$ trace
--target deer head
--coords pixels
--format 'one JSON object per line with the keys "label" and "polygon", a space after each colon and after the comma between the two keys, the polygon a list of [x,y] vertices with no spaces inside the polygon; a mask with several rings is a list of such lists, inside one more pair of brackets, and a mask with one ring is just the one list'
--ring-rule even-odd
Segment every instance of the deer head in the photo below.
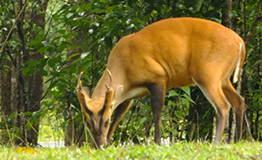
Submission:
{"label": "deer head", "polygon": [[82,109],[86,116],[86,120],[88,128],[89,129],[93,139],[93,146],[96,148],[105,147],[108,145],[107,142],[107,135],[109,128],[110,119],[113,111],[112,103],[114,98],[114,90],[112,87],[112,78],[111,74],[109,70],[107,70],[107,74],[108,73],[110,78],[110,82],[109,86],[105,85],[106,88],[105,97],[95,98],[91,99],[87,90],[83,87],[82,86],[81,77],[83,73],[82,71],[80,74],[78,80],[77,89],[77,93],[76,93]]}

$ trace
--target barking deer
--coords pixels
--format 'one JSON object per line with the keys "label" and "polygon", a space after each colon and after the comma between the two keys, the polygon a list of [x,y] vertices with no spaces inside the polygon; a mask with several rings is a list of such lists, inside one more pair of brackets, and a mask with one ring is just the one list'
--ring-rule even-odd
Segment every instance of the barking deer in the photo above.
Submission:
{"label": "barking deer", "polygon": [[[167,88],[168,89],[192,85],[197,85],[201,90],[205,96],[216,110],[217,122],[216,133],[214,143],[220,143],[231,105],[233,108],[236,116],[237,136],[238,141],[241,137],[244,105],[244,100],[236,91],[229,80],[234,71],[233,82],[237,82],[246,55],[244,42],[235,32],[217,23],[207,20],[195,18],[171,18],[156,22],[148,26],[136,33],[125,36],[115,46],[109,56],[106,70],[99,81],[91,97],[82,87],[81,78],[82,72],[79,77],[77,88],[77,95],[82,109],[86,116],[87,125],[93,137],[97,148],[103,147],[107,147],[114,132],[121,119],[135,98],[143,97],[150,94],[155,128],[155,135],[154,140],[158,145],[161,141],[161,113]],[[110,127],[111,115],[115,109],[115,115]]]}

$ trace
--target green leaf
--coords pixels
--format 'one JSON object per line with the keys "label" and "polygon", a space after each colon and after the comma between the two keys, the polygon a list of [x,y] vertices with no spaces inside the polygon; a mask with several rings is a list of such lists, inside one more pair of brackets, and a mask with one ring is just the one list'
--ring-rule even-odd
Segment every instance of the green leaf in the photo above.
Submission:
{"label": "green leaf", "polygon": [[27,44],[28,47],[38,45],[36,44],[41,44],[41,40],[33,40]]}
{"label": "green leaf", "polygon": [[195,11],[199,11],[202,6],[204,0],[194,0],[193,3],[194,3],[193,7]]}
{"label": "green leaf", "polygon": [[106,38],[102,38],[98,40],[98,43],[99,45],[103,43],[105,39]]}
{"label": "green leaf", "polygon": [[27,61],[26,64],[28,68],[30,68],[35,66],[40,62],[37,60],[30,60],[32,61]]}
{"label": "green leaf", "polygon": [[172,132],[173,134],[177,135],[177,130],[173,128],[168,128],[168,131]]}
{"label": "green leaf", "polygon": [[89,4],[84,4],[80,6],[82,10],[86,10],[84,11],[88,10],[91,10],[92,9],[92,5],[94,4],[91,3],[87,3]]}
{"label": "green leaf", "polygon": [[174,101],[169,100],[167,105],[168,107],[175,106],[177,105],[173,102]]}
{"label": "green leaf", "polygon": [[67,20],[68,19],[74,15],[73,13],[68,13],[66,16]]}
{"label": "green leaf", "polygon": [[113,43],[112,40],[111,36],[108,34],[105,38],[105,42],[108,47],[112,48]]}
{"label": "green leaf", "polygon": [[174,97],[179,96],[179,94],[173,90],[171,90],[168,95],[167,97],[170,98],[170,97]]}
{"label": "green leaf", "polygon": [[183,87],[181,88],[186,94],[190,96],[191,94],[190,87],[188,85],[187,87]]}
{"label": "green leaf", "polygon": [[62,51],[67,48],[68,44],[68,42],[62,42],[59,46],[59,51]]}
{"label": "green leaf", "polygon": [[91,52],[85,52],[81,54],[81,59],[83,59],[87,57],[90,53]]}
{"label": "green leaf", "polygon": [[55,59],[49,59],[48,64],[51,68],[54,68],[56,64],[56,63]]}
{"label": "green leaf", "polygon": [[185,98],[190,102],[194,104],[195,104],[194,100],[192,100],[192,98],[185,94],[182,96]]}
{"label": "green leaf", "polygon": [[41,60],[40,59],[39,66],[40,69],[45,67],[46,64],[49,58],[46,58]]}
{"label": "green leaf", "polygon": [[67,58],[70,59],[79,55],[81,53],[76,53],[71,55]]}
{"label": "green leaf", "polygon": [[58,32],[63,35],[67,32],[66,31],[65,29],[60,29]]}
{"label": "green leaf", "polygon": [[49,43],[46,41],[42,41],[41,43],[45,46],[49,46]]}
{"label": "green leaf", "polygon": [[46,52],[47,51],[47,47],[43,47],[39,49],[38,52],[42,54]]}
{"label": "green leaf", "polygon": [[190,103],[188,99],[184,98],[180,98],[181,100],[185,105],[183,105],[187,108],[185,109],[189,109]]}
{"label": "green leaf", "polygon": [[31,68],[24,68],[22,71],[23,76],[24,75],[27,75],[29,73],[30,69]]}
{"label": "green leaf", "polygon": [[42,69],[39,69],[38,72],[44,76],[48,76],[48,72]]}
{"label": "green leaf", "polygon": [[56,64],[60,64],[61,62],[61,57],[58,57],[54,58],[50,58],[48,61],[48,65],[52,68],[56,66]]}
{"label": "green leaf", "polygon": [[142,117],[144,118],[140,119],[139,124],[140,122],[140,125],[144,124],[147,120],[148,121],[147,117]]}
{"label": "green leaf", "polygon": [[181,118],[183,115],[183,111],[179,110],[177,110],[176,109],[175,114],[178,118]]}

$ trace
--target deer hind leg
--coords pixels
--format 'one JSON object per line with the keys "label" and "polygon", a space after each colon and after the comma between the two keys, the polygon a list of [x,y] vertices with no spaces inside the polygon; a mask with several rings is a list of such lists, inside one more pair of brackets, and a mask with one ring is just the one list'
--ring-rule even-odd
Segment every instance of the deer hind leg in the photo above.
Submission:
{"label": "deer hind leg", "polygon": [[213,79],[214,80],[204,81],[209,79],[208,78],[200,81],[196,81],[195,79],[195,82],[201,90],[205,96],[213,106],[215,108],[217,117],[216,135],[215,138],[214,143],[220,143],[224,132],[224,130],[230,107],[230,106],[224,93],[222,89],[222,82],[218,81]]}
{"label": "deer hind leg", "polygon": [[223,84],[222,88],[225,95],[227,99],[233,108],[234,112],[236,116],[236,122],[237,132],[236,141],[239,141],[241,139],[242,131],[243,118],[244,108],[244,98],[238,94],[234,88],[228,78]]}
{"label": "deer hind leg", "polygon": [[156,144],[160,144],[161,142],[161,115],[164,102],[165,93],[166,91],[164,86],[160,84],[151,84],[148,88],[150,93],[151,101],[151,105],[153,113],[153,117],[155,126],[155,135],[154,139]]}

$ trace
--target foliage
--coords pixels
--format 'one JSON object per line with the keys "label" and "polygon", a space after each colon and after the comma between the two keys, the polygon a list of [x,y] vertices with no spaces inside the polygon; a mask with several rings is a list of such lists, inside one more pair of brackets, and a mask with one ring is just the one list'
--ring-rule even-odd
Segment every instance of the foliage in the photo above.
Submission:
{"label": "foliage", "polygon": [[[33,26],[29,21],[26,21],[26,31],[33,29],[38,34],[32,39],[29,34],[27,47],[45,55],[43,59],[26,61],[22,73],[25,75],[31,75],[36,72],[44,76],[45,93],[41,102],[42,106],[40,110],[33,113],[19,113],[22,114],[35,114],[44,117],[52,115],[52,121],[64,119],[59,125],[64,131],[67,125],[69,125],[68,120],[76,118],[79,124],[83,121],[80,107],[75,94],[76,82],[80,71],[85,71],[83,78],[84,85],[89,87],[92,92],[106,66],[107,58],[114,45],[125,35],[138,31],[147,25],[164,18],[175,17],[196,17],[210,19],[217,22],[221,22],[222,8],[227,0],[193,0],[189,1],[175,0],[137,0],[133,1],[127,0],[94,0],[86,1],[82,0],[76,1],[58,1],[50,0],[46,14],[46,27],[44,32],[39,26]],[[162,134],[164,138],[170,137],[171,141],[182,140],[207,139],[212,140],[212,135],[214,111],[210,104],[206,101],[201,92],[193,87],[187,87],[180,89],[173,89],[168,91],[162,115]],[[257,4],[259,0],[249,1],[249,3],[240,0],[238,4],[233,3],[232,13],[233,27],[245,40],[251,35],[251,38],[247,46],[247,59],[243,75],[242,93],[244,94],[248,108],[247,113],[255,138],[261,140],[261,135],[258,134],[262,127],[260,122],[261,108],[261,42],[262,32],[261,21],[259,21],[250,33],[256,19]],[[134,101],[134,104],[123,118],[114,135],[114,143],[125,143],[131,140],[134,143],[144,142],[153,136],[152,118],[149,97]],[[0,10],[0,22],[5,25],[0,26],[1,34],[1,39],[8,34],[13,23],[15,23],[14,10],[8,12],[12,5],[12,1],[5,1]],[[17,51],[21,44],[18,35],[12,34],[12,40],[4,42]],[[8,60],[8,56],[1,55],[0,62],[2,63]],[[1,70],[11,69],[11,66],[5,65]],[[41,2],[35,2],[36,5]]]}
{"label": "foliage", "polygon": [[63,127],[64,125],[64,120],[62,116],[59,119],[58,115],[50,114],[52,113],[47,113],[43,118],[41,121],[39,132],[39,134],[38,141],[41,142],[55,141],[60,142],[58,141],[63,141],[64,137]]}

